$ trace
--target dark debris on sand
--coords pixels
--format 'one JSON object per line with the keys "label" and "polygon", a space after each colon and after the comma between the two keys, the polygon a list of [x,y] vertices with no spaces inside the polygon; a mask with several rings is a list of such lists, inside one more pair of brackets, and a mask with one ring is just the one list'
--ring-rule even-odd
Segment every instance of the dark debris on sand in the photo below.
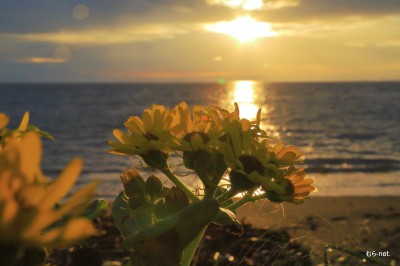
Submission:
{"label": "dark debris on sand", "polygon": [[278,230],[260,229],[252,227],[248,224],[245,224],[243,234],[239,236],[235,231],[235,228],[227,226],[222,227],[211,225],[207,230],[201,246],[197,255],[197,259],[198,265],[272,265],[276,266],[295,265],[302,266],[315,265],[311,262],[309,251],[292,238],[285,229]]}
{"label": "dark debris on sand", "polygon": [[[310,258],[309,251],[292,238],[286,230],[274,230],[254,228],[245,223],[243,233],[240,235],[234,227],[226,226],[222,227],[214,225],[210,225],[206,232],[199,250],[195,257],[196,265],[220,265],[272,265],[277,266],[294,265],[303,266],[314,265]],[[105,212],[95,220],[95,225],[105,233],[100,236],[90,238],[82,244],[66,250],[56,250],[51,253],[48,260],[52,265],[69,266],[78,266],[82,265],[89,266],[99,266],[106,261],[122,262],[129,257],[129,254],[122,249],[122,239],[117,228],[115,226],[109,212]]]}

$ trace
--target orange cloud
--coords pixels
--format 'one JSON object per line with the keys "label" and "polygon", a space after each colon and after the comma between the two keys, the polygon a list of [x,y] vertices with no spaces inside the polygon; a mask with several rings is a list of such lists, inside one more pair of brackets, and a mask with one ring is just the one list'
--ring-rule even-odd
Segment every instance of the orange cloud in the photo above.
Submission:
{"label": "orange cloud", "polygon": [[109,78],[127,79],[131,79],[144,78],[144,79],[151,78],[158,79],[191,78],[202,78],[213,77],[218,78],[222,76],[224,77],[231,76],[232,73],[227,71],[211,72],[204,71],[190,72],[157,72],[135,71],[112,71],[102,70],[100,74],[104,77],[105,76]]}
{"label": "orange cloud", "polygon": [[37,64],[48,63],[62,63],[66,61],[66,60],[62,58],[44,57],[27,57],[29,58],[25,58],[18,60],[18,62],[23,63],[33,63]]}

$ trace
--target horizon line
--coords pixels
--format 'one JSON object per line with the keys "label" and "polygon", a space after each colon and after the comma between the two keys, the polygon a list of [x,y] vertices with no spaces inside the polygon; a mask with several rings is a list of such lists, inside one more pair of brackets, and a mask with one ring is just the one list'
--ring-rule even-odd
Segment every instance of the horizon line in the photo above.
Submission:
{"label": "horizon line", "polygon": [[240,81],[252,81],[264,83],[399,83],[400,79],[396,80],[334,80],[306,81],[302,80],[296,81],[278,81],[280,80],[273,81],[269,81],[253,79],[235,79],[233,80],[228,80],[222,83],[218,81],[194,81],[196,80],[180,81],[181,80],[174,81],[170,80],[166,81],[162,81],[158,80],[154,81],[145,80],[131,81],[0,81],[0,84],[196,84],[217,84],[222,85],[233,82]]}

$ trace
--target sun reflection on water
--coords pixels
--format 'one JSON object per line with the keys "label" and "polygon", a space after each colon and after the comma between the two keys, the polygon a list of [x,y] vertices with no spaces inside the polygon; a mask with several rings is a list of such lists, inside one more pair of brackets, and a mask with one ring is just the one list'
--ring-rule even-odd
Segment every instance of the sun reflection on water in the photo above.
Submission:
{"label": "sun reflection on water", "polygon": [[256,104],[256,100],[260,95],[259,89],[261,84],[255,81],[236,81],[232,83],[233,98],[232,101],[238,103],[240,111],[241,118],[245,118],[251,120],[255,119],[258,110],[261,106],[258,104]]}
{"label": "sun reflection on water", "polygon": [[276,92],[270,91],[266,85],[262,82],[251,80],[240,80],[238,81],[234,81],[227,83],[224,94],[219,96],[219,101],[218,105],[232,111],[234,101],[238,104],[240,111],[240,118],[244,118],[253,121],[255,120],[259,109],[262,109],[260,127],[267,132],[268,135],[277,139],[281,139],[282,137],[291,135],[284,124],[281,126],[276,126],[274,116],[276,117],[275,110],[276,102]]}

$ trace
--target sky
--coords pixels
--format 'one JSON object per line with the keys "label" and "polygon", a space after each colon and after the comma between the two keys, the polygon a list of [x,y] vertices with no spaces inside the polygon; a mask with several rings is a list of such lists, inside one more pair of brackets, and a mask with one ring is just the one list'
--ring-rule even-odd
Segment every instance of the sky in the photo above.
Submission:
{"label": "sky", "polygon": [[0,5],[0,82],[193,82],[211,82],[235,80],[255,80],[275,82],[312,81],[373,81],[400,80],[400,0],[202,0],[90,0],[86,1],[64,0],[1,0]]}

